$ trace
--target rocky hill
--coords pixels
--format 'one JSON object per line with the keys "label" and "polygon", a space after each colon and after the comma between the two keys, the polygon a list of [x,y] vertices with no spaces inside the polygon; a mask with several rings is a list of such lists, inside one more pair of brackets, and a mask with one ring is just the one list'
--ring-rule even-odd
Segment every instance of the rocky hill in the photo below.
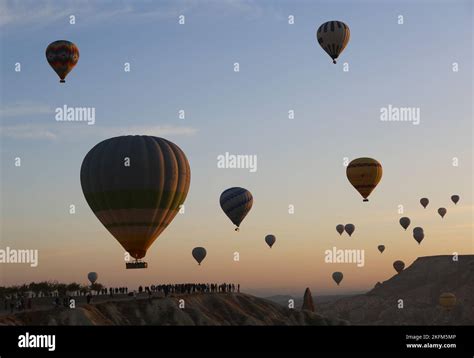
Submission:
{"label": "rocky hill", "polygon": [[[145,299],[133,299],[81,305],[75,309],[61,308],[23,312],[7,315],[0,317],[0,324],[5,325],[344,325],[348,323],[338,319],[328,319],[318,314],[307,311],[289,309],[270,301],[245,294],[195,294],[176,297]],[[184,300],[184,308],[179,307],[180,299]]]}
{"label": "rocky hill", "polygon": [[[348,320],[351,324],[366,325],[474,325],[474,255],[460,255],[458,261],[453,261],[453,256],[449,255],[438,256],[421,257],[399,274],[382,283],[377,283],[373,289],[365,294],[347,297],[331,302],[318,304],[315,311],[328,317]],[[449,311],[439,306],[439,295],[445,292],[449,292],[455,294],[457,301],[453,309]],[[400,299],[403,300],[403,308],[399,308]]]}

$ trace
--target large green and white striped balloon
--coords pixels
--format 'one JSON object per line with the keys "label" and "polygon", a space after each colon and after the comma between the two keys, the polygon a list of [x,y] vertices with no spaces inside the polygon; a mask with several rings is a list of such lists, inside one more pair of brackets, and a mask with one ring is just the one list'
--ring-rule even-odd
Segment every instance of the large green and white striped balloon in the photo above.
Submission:
{"label": "large green and white striped balloon", "polygon": [[100,221],[132,257],[139,259],[144,257],[148,248],[172,221],[185,201],[190,185],[190,167],[184,152],[175,144],[165,139],[151,136],[121,136],[102,141],[88,152],[83,161],[80,175],[83,192],[90,207]]}

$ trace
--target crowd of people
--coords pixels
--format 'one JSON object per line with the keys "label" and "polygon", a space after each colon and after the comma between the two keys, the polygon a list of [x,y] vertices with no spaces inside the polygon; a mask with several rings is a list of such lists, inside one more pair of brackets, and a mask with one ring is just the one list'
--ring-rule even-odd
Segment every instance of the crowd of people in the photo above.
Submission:
{"label": "crowd of people", "polygon": [[[152,292],[163,293],[166,297],[171,294],[182,294],[205,293],[221,293],[240,292],[240,284],[228,283],[216,284],[218,283],[185,283],[183,284],[167,284],[148,287],[145,287],[145,291]],[[140,293],[140,287],[139,290]]]}
{"label": "crowd of people", "polygon": [[[105,296],[114,297],[114,295],[126,295],[136,297],[141,294],[146,293],[150,299],[155,296],[168,297],[172,295],[200,294],[229,293],[240,292],[240,284],[228,283],[182,283],[180,284],[162,284],[147,286],[139,286],[137,290],[129,291],[127,287],[111,288],[106,288],[102,287],[98,290],[93,290],[93,285],[88,292],[81,292],[64,294],[59,296],[52,297],[52,304],[54,308],[65,307],[69,307],[71,300],[81,296],[86,296],[87,305],[93,302],[93,297],[98,296]],[[12,313],[15,311],[32,310],[32,298],[18,294],[3,297],[4,305],[4,310]]]}
{"label": "crowd of people", "polygon": [[30,298],[26,298],[22,296],[18,296],[20,297],[5,297],[3,301],[4,301],[4,309],[5,311],[10,310],[11,314],[15,309],[18,311],[22,311],[26,309],[31,309],[32,307],[32,299]]}

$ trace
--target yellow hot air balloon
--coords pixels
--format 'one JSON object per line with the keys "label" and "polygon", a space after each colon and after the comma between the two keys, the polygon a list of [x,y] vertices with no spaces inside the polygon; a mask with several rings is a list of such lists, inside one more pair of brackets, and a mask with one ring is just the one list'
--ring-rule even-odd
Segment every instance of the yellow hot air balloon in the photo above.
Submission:
{"label": "yellow hot air balloon", "polygon": [[358,158],[351,161],[347,167],[346,174],[349,181],[360,194],[364,198],[364,202],[368,201],[368,197],[380,181],[382,177],[382,172],[383,172],[381,164],[377,160],[370,158]]}
{"label": "yellow hot air balloon", "polygon": [[439,298],[439,302],[440,306],[449,311],[455,306],[456,302],[456,296],[452,293],[442,293]]}

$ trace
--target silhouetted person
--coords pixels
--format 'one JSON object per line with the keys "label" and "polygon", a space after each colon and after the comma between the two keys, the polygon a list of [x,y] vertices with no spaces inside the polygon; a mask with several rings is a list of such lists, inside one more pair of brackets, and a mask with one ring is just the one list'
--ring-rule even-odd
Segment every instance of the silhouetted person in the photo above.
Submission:
{"label": "silhouetted person", "polygon": [[237,292],[240,293],[240,284],[238,284],[237,287]]}

